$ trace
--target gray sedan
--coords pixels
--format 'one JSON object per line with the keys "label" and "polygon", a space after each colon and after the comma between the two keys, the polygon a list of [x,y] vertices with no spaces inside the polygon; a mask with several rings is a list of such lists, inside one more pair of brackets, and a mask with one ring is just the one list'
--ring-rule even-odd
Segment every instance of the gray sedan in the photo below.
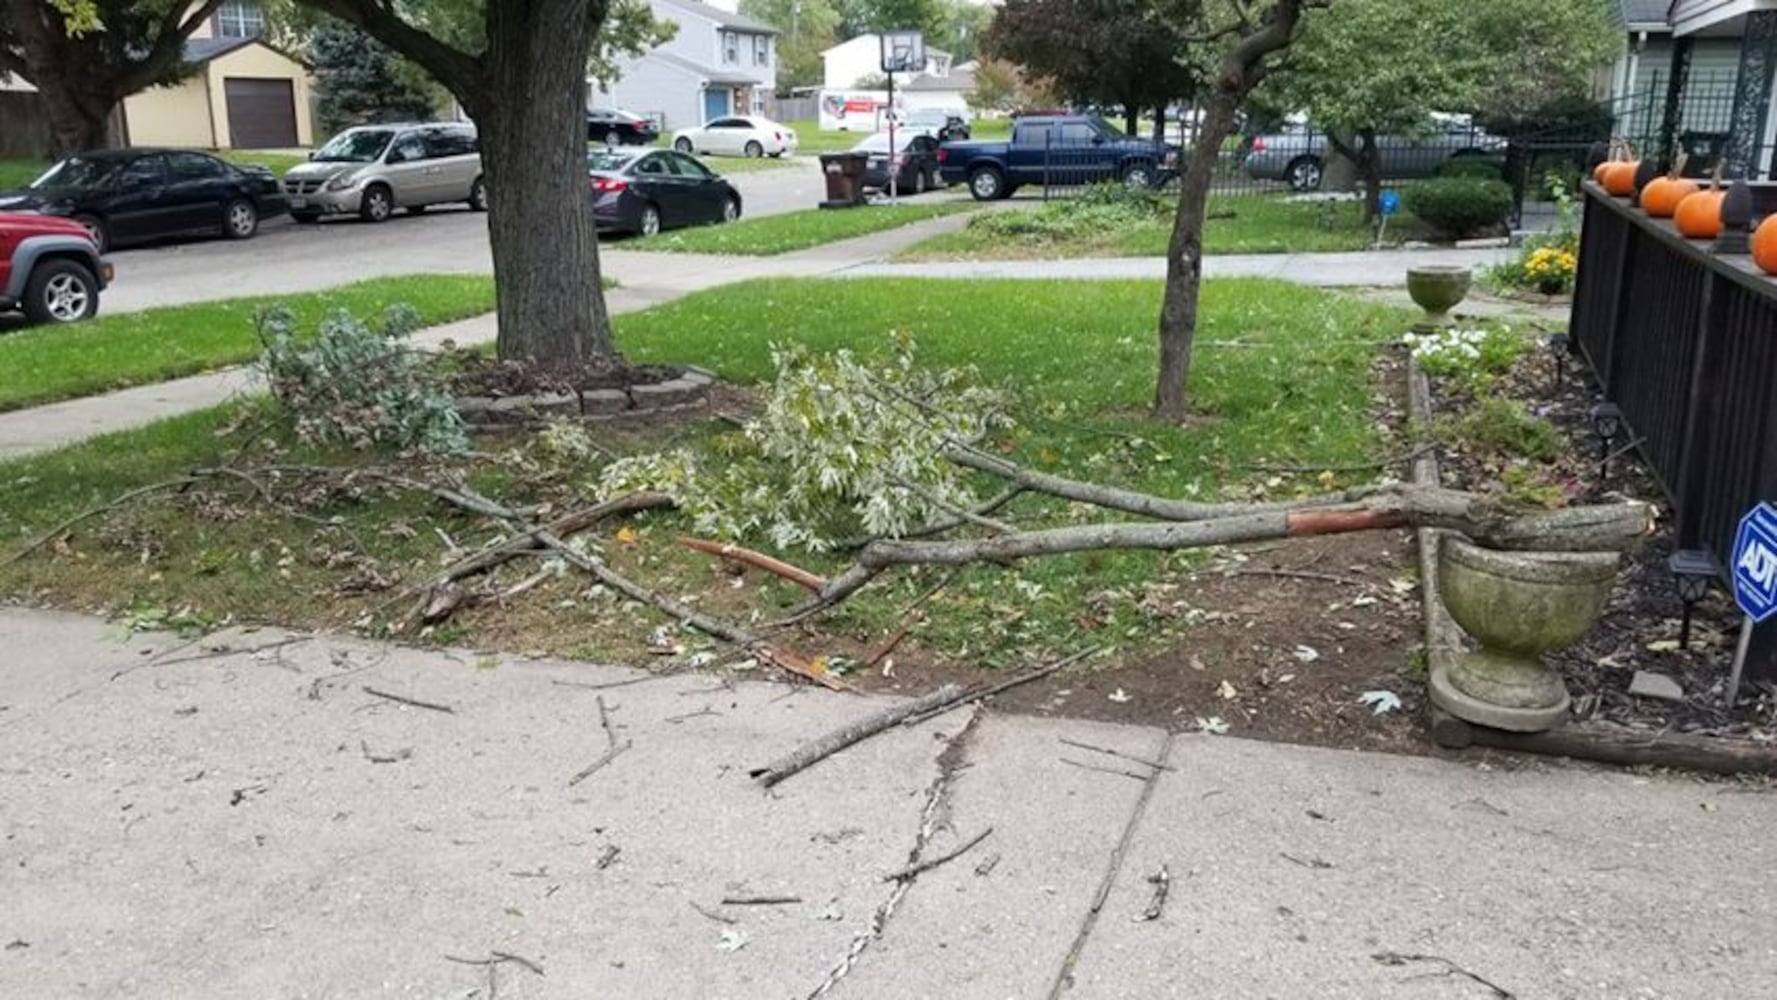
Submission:
{"label": "gray sedan", "polygon": [[[1422,136],[1378,136],[1382,177],[1397,179],[1431,176],[1440,165],[1451,158],[1500,156],[1505,153],[1506,141],[1457,118],[1441,124],[1438,130]],[[1294,191],[1318,190],[1331,146],[1323,133],[1295,126],[1288,131],[1254,137],[1243,165],[1247,173],[1255,179],[1285,181]]]}

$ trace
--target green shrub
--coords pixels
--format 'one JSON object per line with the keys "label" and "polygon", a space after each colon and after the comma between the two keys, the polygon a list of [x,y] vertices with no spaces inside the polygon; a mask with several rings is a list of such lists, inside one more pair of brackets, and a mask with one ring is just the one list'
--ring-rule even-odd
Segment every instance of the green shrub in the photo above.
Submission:
{"label": "green shrub", "polygon": [[1462,239],[1504,223],[1509,217],[1513,207],[1512,189],[1502,181],[1467,177],[1445,177],[1421,182],[1406,189],[1405,202],[1408,210],[1432,227],[1454,239]]}
{"label": "green shrub", "polygon": [[1530,413],[1521,401],[1485,395],[1460,415],[1445,421],[1442,435],[1463,450],[1469,452],[1485,451],[1499,453],[1538,462],[1549,462],[1560,453],[1559,433],[1551,422]]}
{"label": "green shrub", "polygon": [[1434,172],[1435,177],[1472,178],[1502,180],[1504,175],[1504,162],[1498,159],[1476,156],[1458,156],[1447,159],[1438,165]]}

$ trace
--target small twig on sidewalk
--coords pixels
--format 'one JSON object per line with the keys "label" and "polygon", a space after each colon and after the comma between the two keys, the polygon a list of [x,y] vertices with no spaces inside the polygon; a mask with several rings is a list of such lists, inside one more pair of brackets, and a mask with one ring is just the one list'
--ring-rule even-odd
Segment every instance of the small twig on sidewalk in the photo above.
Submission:
{"label": "small twig on sidewalk", "polygon": [[1063,737],[1059,737],[1059,742],[1066,745],[1107,755],[1142,764],[1154,769],[1167,771],[1174,770],[1171,766],[1116,750]]}
{"label": "small twig on sidewalk", "polygon": [[600,724],[607,738],[607,748],[616,747],[618,741],[609,719],[607,707],[602,695],[599,695],[596,700]]}
{"label": "small twig on sidewalk", "polygon": [[1148,876],[1147,882],[1154,886],[1153,894],[1148,905],[1137,918],[1137,922],[1144,922],[1158,920],[1162,914],[1169,892],[1171,880],[1167,865],[1163,862],[1155,874]]}
{"label": "small twig on sidewalk", "polygon": [[1426,954],[1406,954],[1388,951],[1372,955],[1373,960],[1383,965],[1394,967],[1423,962],[1438,963],[1446,967],[1440,972],[1431,975],[1459,976],[1467,979],[1492,991],[1495,1000],[1516,1000],[1516,994],[1444,957]]}
{"label": "small twig on sidewalk", "polygon": [[720,714],[707,705],[699,711],[673,716],[667,717],[664,721],[670,724],[680,724],[690,719],[705,716],[719,716]]}
{"label": "small twig on sidewalk", "polygon": [[721,905],[752,906],[750,905],[781,905],[801,903],[803,899],[797,896],[732,896],[722,898]]}
{"label": "small twig on sidewalk", "polygon": [[1301,858],[1285,852],[1280,852],[1279,856],[1284,859],[1300,866],[1316,870],[1329,870],[1335,868],[1334,864],[1319,858]]}
{"label": "small twig on sidewalk", "polygon": [[625,686],[663,679],[666,674],[647,674],[647,675],[608,682],[594,683],[554,679],[550,680],[552,685],[590,690],[601,690]]}
{"label": "small twig on sidewalk", "polygon": [[718,913],[705,908],[694,901],[689,901],[689,905],[697,912],[708,919],[727,925],[732,925],[738,922],[736,918]]}
{"label": "small twig on sidewalk", "polygon": [[1108,767],[1076,761],[1066,758],[1058,758],[1061,763],[1086,770],[1126,777],[1136,780],[1145,782],[1151,779],[1152,774],[1142,774],[1127,770]]}
{"label": "small twig on sidewalk", "polygon": [[609,867],[616,859],[621,852],[621,848],[616,845],[607,845],[595,862],[595,870],[603,870]]}
{"label": "small twig on sidewalk", "polygon": [[404,748],[391,754],[377,754],[370,749],[366,741],[361,740],[361,750],[365,758],[373,764],[389,764],[396,763],[410,759],[413,754],[413,748]]}
{"label": "small twig on sidewalk", "polygon": [[465,958],[447,954],[443,956],[446,960],[460,964],[476,966],[492,966],[504,963],[511,963],[519,965],[540,976],[545,976],[544,968],[535,961],[519,955],[502,951],[490,951],[489,957],[484,959]]}
{"label": "small twig on sidewalk", "polygon": [[363,686],[361,690],[370,695],[410,706],[448,714],[455,714],[455,709],[447,705],[407,697],[387,692],[368,686]]}
{"label": "small twig on sidewalk", "polygon": [[567,783],[567,787],[573,787],[607,765],[618,756],[632,746],[632,741],[626,741],[621,744],[610,747],[604,754],[570,778]]}
{"label": "small twig on sidewalk", "polygon": [[956,849],[940,857],[918,863],[884,877],[883,882],[894,882],[910,880],[925,872],[938,867],[964,854],[988,837],[993,831],[993,827],[989,826],[979,834]]}

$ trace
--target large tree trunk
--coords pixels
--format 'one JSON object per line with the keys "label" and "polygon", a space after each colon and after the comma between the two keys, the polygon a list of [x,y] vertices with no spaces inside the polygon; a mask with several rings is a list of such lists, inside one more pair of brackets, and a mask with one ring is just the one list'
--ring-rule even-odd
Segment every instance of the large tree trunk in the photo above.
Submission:
{"label": "large tree trunk", "polygon": [[466,104],[480,131],[490,204],[489,231],[497,289],[499,358],[559,369],[609,366],[617,361],[601,285],[596,236],[587,186],[583,99],[586,60],[595,31],[586,0],[506,0],[488,5],[487,93]]}
{"label": "large tree trunk", "polygon": [[1374,130],[1364,129],[1348,135],[1329,133],[1329,147],[1338,157],[1351,163],[1357,175],[1363,181],[1364,197],[1364,220],[1372,223],[1380,214],[1380,197],[1382,182],[1379,144]]}
{"label": "large tree trunk", "polygon": [[1186,384],[1189,376],[1201,277],[1202,242],[1207,200],[1222,142],[1232,131],[1239,98],[1220,89],[1210,99],[1206,114],[1190,151],[1181,181],[1178,208],[1169,245],[1164,299],[1159,324],[1160,359],[1155,401],[1156,415],[1168,421],[1182,420],[1186,414]]}

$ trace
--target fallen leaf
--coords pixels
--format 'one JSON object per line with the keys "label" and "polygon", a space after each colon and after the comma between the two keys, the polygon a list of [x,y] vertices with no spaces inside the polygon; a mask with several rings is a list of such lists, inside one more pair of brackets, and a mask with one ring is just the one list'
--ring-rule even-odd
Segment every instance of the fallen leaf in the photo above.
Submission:
{"label": "fallen leaf", "polygon": [[1360,695],[1359,701],[1372,708],[1373,714],[1379,715],[1399,709],[1402,703],[1398,695],[1391,691],[1384,690],[1367,691]]}
{"label": "fallen leaf", "polygon": [[1411,579],[1398,577],[1390,580],[1389,583],[1390,587],[1398,594],[1404,595],[1412,592],[1417,586],[1416,582]]}
{"label": "fallen leaf", "polygon": [[1238,692],[1230,682],[1224,679],[1220,683],[1217,690],[1219,695],[1226,700],[1232,700],[1238,696]]}
{"label": "fallen leaf", "polygon": [[741,930],[730,928],[722,931],[718,942],[716,946],[719,951],[730,952],[735,952],[745,947],[750,941],[749,936]]}
{"label": "fallen leaf", "polygon": [[1310,663],[1316,661],[1320,656],[1320,652],[1311,646],[1303,645],[1298,645],[1294,650],[1292,655],[1300,661],[1304,663]]}
{"label": "fallen leaf", "polygon": [[1107,695],[1108,700],[1117,703],[1127,703],[1133,699],[1120,687]]}
{"label": "fallen leaf", "polygon": [[1680,649],[1679,644],[1676,640],[1670,639],[1654,640],[1646,644],[1646,649],[1653,652],[1671,652]]}
{"label": "fallen leaf", "polygon": [[1218,735],[1227,733],[1230,728],[1228,723],[1218,716],[1212,716],[1207,718],[1197,717],[1195,721],[1198,729],[1205,733]]}
{"label": "fallen leaf", "polygon": [[634,544],[638,539],[638,534],[632,527],[625,525],[618,530],[615,535],[615,539],[622,544]]}

